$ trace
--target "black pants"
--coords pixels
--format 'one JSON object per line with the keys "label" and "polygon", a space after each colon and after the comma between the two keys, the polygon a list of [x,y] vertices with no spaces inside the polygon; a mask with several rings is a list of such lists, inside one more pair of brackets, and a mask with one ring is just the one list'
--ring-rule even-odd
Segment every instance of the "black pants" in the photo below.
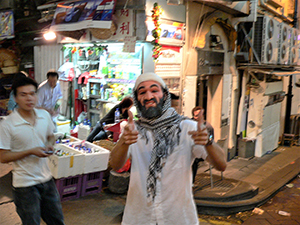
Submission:
{"label": "black pants", "polygon": [[89,135],[86,140],[92,143],[94,141],[105,139],[107,138],[107,135],[104,129],[103,128],[102,124],[98,121],[97,123]]}
{"label": "black pants", "polygon": [[22,225],[40,225],[40,217],[44,220],[47,225],[64,225],[63,213],[59,194],[53,179],[50,180],[50,181],[32,186],[26,187],[17,188],[13,187],[14,202],[16,206],[16,210],[22,221]]}

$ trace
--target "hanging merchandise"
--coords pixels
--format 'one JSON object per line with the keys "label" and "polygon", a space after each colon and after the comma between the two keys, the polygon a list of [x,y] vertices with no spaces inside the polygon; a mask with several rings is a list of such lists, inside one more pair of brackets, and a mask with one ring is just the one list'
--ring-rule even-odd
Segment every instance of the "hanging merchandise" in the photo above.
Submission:
{"label": "hanging merchandise", "polygon": [[[123,44],[117,43],[108,43],[107,45],[103,45],[96,43],[92,44],[88,43],[83,43],[81,44],[66,44],[64,47],[64,51],[65,59],[70,60],[71,58],[75,69],[80,71],[78,76],[76,77],[75,88],[78,90],[79,98],[75,100],[75,105],[82,103],[86,105],[86,110],[88,113],[88,117],[91,121],[91,125],[94,126],[99,119],[106,115],[112,107],[113,107],[117,104],[125,97],[132,94],[133,87],[137,76],[141,74],[142,70],[142,63],[143,49],[144,45],[137,43],[134,52],[122,52]],[[79,109],[76,115],[78,116],[81,112]]]}
{"label": "hanging merchandise", "polygon": [[89,76],[89,73],[87,72],[85,72],[81,74],[78,78],[78,84],[83,84],[81,83],[86,84],[88,83]]}

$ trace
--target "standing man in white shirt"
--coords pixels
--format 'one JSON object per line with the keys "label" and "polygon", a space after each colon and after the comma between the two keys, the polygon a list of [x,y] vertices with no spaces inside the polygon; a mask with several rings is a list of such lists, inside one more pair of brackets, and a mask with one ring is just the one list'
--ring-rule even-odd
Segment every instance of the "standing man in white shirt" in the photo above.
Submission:
{"label": "standing man in white shirt", "polygon": [[226,165],[224,151],[212,140],[208,139],[207,129],[203,124],[203,117],[200,117],[198,122],[189,119],[178,114],[175,109],[171,107],[171,97],[166,85],[162,79],[154,73],[144,73],[137,78],[134,88],[133,97],[139,116],[138,121],[133,121],[133,116],[130,110],[128,123],[124,128],[119,140],[111,153],[110,163],[113,169],[117,170],[121,168],[129,157],[131,157],[131,163],[130,180],[125,209],[123,218],[122,225],[158,225],[162,224],[183,225],[195,225],[199,224],[197,212],[193,197],[192,186],[192,173],[191,166],[195,158],[202,158],[207,160],[218,170],[225,171]]}
{"label": "standing man in white shirt", "polygon": [[40,108],[44,109],[49,112],[52,118],[53,122],[55,126],[55,131],[56,129],[56,125],[57,117],[59,113],[59,108],[62,102],[63,95],[59,84],[58,81],[59,76],[56,70],[49,70],[47,73],[47,80],[41,83],[38,88],[38,97],[37,108]]}
{"label": "standing man in white shirt", "polygon": [[8,163],[12,162],[13,170],[12,185],[14,200],[16,206],[16,210],[22,221],[22,225],[40,225],[41,216],[47,225],[64,225],[64,222],[60,197],[48,165],[48,161],[47,157],[53,153],[53,147],[55,140],[53,133],[54,126],[51,118],[48,112],[42,109],[36,109],[35,107],[37,100],[37,83],[32,79],[27,77],[23,77],[15,80],[12,86],[12,90],[18,107],[4,120],[0,122],[0,163]]}

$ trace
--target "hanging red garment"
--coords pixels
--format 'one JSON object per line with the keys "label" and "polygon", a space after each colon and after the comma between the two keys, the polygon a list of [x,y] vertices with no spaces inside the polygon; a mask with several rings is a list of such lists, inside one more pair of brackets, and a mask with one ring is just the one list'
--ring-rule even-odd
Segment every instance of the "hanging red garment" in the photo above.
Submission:
{"label": "hanging red garment", "polygon": [[75,73],[74,68],[70,68],[69,70],[68,77],[68,81],[72,81],[74,79],[75,75]]}
{"label": "hanging red garment", "polygon": [[89,72],[85,72],[81,74],[78,79],[78,84],[82,84],[82,79],[85,78],[84,80],[84,84],[87,84],[88,82],[89,76]]}

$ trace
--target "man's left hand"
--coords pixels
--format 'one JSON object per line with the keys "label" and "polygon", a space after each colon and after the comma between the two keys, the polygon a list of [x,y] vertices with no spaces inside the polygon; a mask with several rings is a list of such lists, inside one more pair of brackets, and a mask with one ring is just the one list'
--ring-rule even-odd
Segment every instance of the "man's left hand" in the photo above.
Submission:
{"label": "man's left hand", "polygon": [[191,136],[194,141],[195,145],[206,145],[206,144],[208,140],[208,132],[205,125],[204,126],[204,121],[203,110],[201,110],[198,115],[197,126],[197,131],[189,131],[188,134],[191,135]]}

